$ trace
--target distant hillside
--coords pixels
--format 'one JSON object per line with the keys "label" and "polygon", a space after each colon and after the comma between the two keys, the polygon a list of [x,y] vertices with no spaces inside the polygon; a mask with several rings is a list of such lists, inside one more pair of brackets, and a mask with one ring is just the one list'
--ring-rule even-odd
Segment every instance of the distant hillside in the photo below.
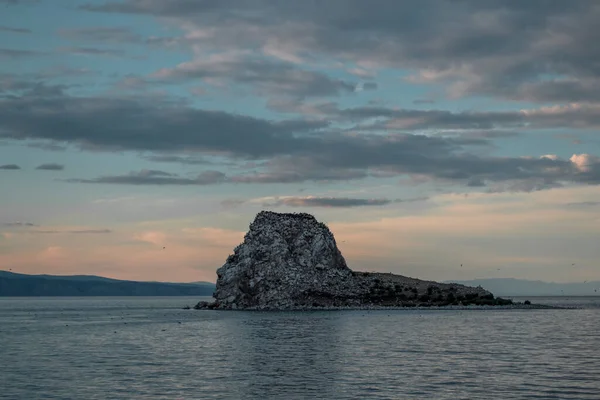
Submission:
{"label": "distant hillside", "polygon": [[119,280],[95,276],[87,276],[83,275],[73,276],[33,275],[19,274],[6,271],[0,271],[0,296],[138,296],[211,296],[215,288],[213,283],[206,282],[184,283],[143,282]]}
{"label": "distant hillside", "polygon": [[453,282],[471,286],[481,286],[485,289],[490,291],[497,296],[596,296],[600,296],[600,281],[596,281],[577,283],[559,283],[538,281],[522,280],[510,278],[497,278],[495,279],[482,279],[459,281],[451,281]]}

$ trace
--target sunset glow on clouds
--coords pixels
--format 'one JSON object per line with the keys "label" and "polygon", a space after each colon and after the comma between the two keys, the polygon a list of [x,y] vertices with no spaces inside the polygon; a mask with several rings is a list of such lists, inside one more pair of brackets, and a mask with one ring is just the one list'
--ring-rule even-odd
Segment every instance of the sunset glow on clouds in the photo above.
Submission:
{"label": "sunset glow on clouds", "polygon": [[421,2],[379,1],[376,7],[359,0],[333,0],[322,3],[281,1],[83,0],[68,3],[44,0],[7,2],[0,17],[0,268],[24,273],[91,274],[128,279],[174,281],[216,280],[215,271],[240,242],[257,212],[263,209],[284,212],[310,212],[330,226],[351,268],[395,272],[431,280],[507,277],[564,281],[600,279],[600,256],[596,243],[600,233],[600,78],[597,67],[600,57],[595,38],[600,9],[598,2],[425,1]]}

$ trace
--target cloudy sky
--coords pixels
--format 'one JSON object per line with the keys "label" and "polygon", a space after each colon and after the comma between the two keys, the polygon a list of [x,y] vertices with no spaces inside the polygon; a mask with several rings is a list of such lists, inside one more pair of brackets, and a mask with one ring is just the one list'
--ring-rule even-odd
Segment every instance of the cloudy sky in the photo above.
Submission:
{"label": "cloudy sky", "polygon": [[600,45],[600,3],[596,1],[364,0],[293,1],[287,0],[0,0],[0,268],[27,273],[94,274],[127,279],[179,281],[216,280],[215,271],[240,241],[257,212],[264,209],[282,212],[310,212],[330,226],[351,268],[391,272],[435,280],[508,277],[566,282],[600,279]]}

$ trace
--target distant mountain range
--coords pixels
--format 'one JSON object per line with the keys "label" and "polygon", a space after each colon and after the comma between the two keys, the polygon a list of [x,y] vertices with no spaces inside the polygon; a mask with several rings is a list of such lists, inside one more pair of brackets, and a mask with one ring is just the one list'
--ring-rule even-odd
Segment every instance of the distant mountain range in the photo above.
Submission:
{"label": "distant mountain range", "polygon": [[79,275],[71,276],[39,275],[28,275],[4,271],[0,271],[0,296],[138,296],[211,296],[215,288],[215,284],[207,282],[181,283],[148,282],[130,281],[113,279],[96,276]]}
{"label": "distant mountain range", "polygon": [[481,279],[458,281],[450,281],[457,283],[472,286],[480,286],[498,296],[600,296],[600,281],[593,281],[577,283],[559,283],[538,281],[524,280],[509,278],[496,278],[492,279]]}
{"label": "distant mountain range", "polygon": [[[212,296],[216,284],[208,282],[174,283],[119,280],[97,276],[85,275],[62,276],[52,275],[29,275],[0,270],[0,296],[134,296]],[[472,286],[481,286],[497,296],[600,296],[600,281],[595,281],[576,283],[558,283],[507,278],[495,278],[454,281],[446,281]]]}

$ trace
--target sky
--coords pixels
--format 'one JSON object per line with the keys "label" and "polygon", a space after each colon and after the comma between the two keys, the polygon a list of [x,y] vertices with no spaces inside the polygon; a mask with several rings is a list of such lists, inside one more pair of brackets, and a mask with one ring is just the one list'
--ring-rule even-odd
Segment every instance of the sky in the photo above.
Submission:
{"label": "sky", "polygon": [[258,211],[309,212],[329,225],[350,268],[357,270],[391,272],[424,279],[441,280],[508,277],[561,282],[600,280],[600,46],[600,1],[359,0],[297,1],[281,0],[0,0],[0,269],[23,273],[92,274],[124,279],[182,282],[216,280],[216,271],[240,242]]}

